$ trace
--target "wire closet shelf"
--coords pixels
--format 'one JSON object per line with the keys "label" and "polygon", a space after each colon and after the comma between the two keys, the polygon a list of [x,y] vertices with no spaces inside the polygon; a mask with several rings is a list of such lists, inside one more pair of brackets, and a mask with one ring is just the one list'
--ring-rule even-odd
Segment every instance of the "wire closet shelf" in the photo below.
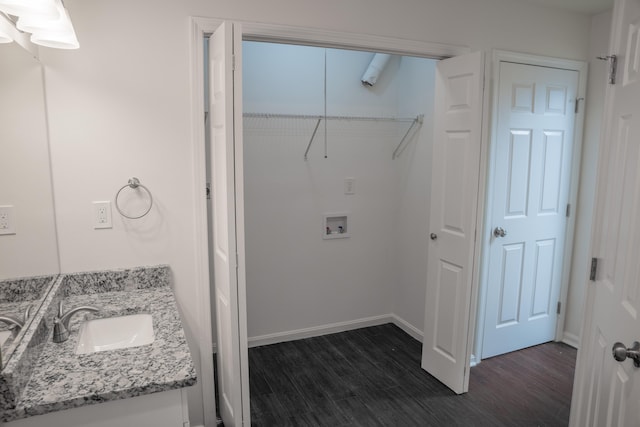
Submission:
{"label": "wire closet shelf", "polygon": [[343,116],[307,115],[285,114],[257,113],[244,113],[242,117],[249,118],[276,119],[277,118],[291,119],[316,120],[315,126],[306,148],[304,155],[304,160],[308,161],[308,154],[312,145],[318,129],[322,120],[363,121],[378,122],[412,123],[409,127],[393,152],[392,159],[396,159],[402,151],[404,145],[412,131],[423,124],[424,118],[423,114],[413,117],[378,117],[356,116]]}

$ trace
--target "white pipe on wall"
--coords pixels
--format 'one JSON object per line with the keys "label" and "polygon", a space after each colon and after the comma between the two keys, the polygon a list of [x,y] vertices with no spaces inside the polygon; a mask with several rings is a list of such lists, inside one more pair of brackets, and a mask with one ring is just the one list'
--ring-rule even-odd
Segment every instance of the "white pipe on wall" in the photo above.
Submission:
{"label": "white pipe on wall", "polygon": [[362,84],[368,86],[373,86],[376,82],[378,78],[386,66],[392,55],[388,54],[376,53],[373,58],[364,74],[361,79]]}

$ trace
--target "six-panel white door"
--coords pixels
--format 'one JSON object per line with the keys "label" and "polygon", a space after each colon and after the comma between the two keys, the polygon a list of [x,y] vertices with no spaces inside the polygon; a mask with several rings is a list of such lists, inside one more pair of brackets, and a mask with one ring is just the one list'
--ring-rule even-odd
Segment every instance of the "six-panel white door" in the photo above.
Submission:
{"label": "six-panel white door", "polygon": [[432,168],[430,222],[431,242],[428,254],[428,267],[422,364],[423,368],[458,394],[468,391],[468,383],[470,348],[469,325],[472,293],[475,233],[480,165],[483,82],[483,57],[481,51],[440,61],[437,65],[435,93],[434,122],[434,142]]}
{"label": "six-panel white door", "polygon": [[246,324],[246,299],[242,292],[244,288],[244,265],[238,261],[244,259],[243,248],[244,231],[242,180],[242,151],[241,128],[241,78],[234,79],[233,55],[240,55],[241,31],[231,23],[225,22],[210,37],[209,49],[211,132],[212,147],[211,156],[213,183],[213,242],[214,274],[218,352],[218,386],[221,416],[225,425],[229,427],[249,425],[248,354]]}
{"label": "six-panel white door", "polygon": [[500,62],[498,89],[497,130],[492,189],[493,195],[490,208],[492,221],[491,238],[482,356],[486,358],[549,341],[555,338],[557,314],[556,309],[560,291],[567,219],[566,213],[569,196],[575,115],[574,109],[578,83],[578,72],[574,71],[505,62]]}
{"label": "six-panel white door", "polygon": [[597,206],[592,239],[592,255],[598,259],[598,272],[595,282],[588,284],[585,322],[583,326],[572,404],[570,425],[575,427],[640,426],[640,368],[636,368],[630,358],[620,363],[612,358],[612,347],[617,340],[629,347],[640,338],[640,0],[617,0],[614,7],[612,51],[619,58],[617,83],[608,89],[604,137],[601,143],[598,174]]}

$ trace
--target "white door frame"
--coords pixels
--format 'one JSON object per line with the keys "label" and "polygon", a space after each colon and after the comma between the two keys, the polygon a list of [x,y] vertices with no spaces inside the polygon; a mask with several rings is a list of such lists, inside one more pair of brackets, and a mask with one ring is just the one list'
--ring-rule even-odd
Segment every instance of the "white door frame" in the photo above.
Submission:
{"label": "white door frame", "polygon": [[[491,229],[493,188],[497,139],[498,116],[497,111],[499,84],[499,62],[513,62],[522,64],[577,71],[579,75],[577,97],[585,99],[587,80],[587,62],[533,55],[501,50],[494,50],[492,57],[492,78],[493,86],[491,100],[491,126],[489,146],[488,173],[486,185],[484,221],[484,232],[481,239],[482,253],[479,296],[478,301],[474,353],[475,359],[472,364],[479,363],[482,352],[485,313],[486,309],[491,236],[487,230]],[[576,212],[583,134],[585,103],[581,102],[579,106],[579,111],[575,118],[574,140],[571,167],[569,202],[572,207],[566,230],[563,268],[562,269],[560,299],[562,310],[557,322],[555,337],[555,341],[561,341],[563,337],[569,283],[571,267],[576,217]]]}
{"label": "white door frame", "polygon": [[[205,36],[212,33],[226,19],[216,18],[190,17],[190,80],[191,102],[191,144],[194,165],[193,188],[203,197],[196,197],[195,222],[196,247],[195,267],[196,271],[198,307],[196,316],[198,328],[194,337],[199,344],[199,380],[202,390],[205,426],[214,426],[216,421],[215,410],[213,364],[213,348],[211,322],[210,286],[207,214],[207,202],[205,197],[206,165],[204,122],[204,80],[203,76],[204,62],[203,53]],[[470,47],[394,38],[281,25],[236,21],[242,24],[243,40],[255,40],[326,47],[353,49],[432,58],[438,59],[461,55],[471,52]],[[476,239],[473,273],[473,286],[469,331],[475,331],[478,282],[480,239]],[[486,174],[486,151],[488,132],[482,131],[481,179],[479,185],[478,212],[484,212],[484,178]],[[487,98],[483,107],[483,128],[488,129]],[[482,216],[478,215],[476,223],[478,231],[482,225]],[[239,289],[239,293],[246,295],[246,289]],[[489,73],[485,72],[485,85],[489,77]],[[472,336],[468,346],[472,345]]]}

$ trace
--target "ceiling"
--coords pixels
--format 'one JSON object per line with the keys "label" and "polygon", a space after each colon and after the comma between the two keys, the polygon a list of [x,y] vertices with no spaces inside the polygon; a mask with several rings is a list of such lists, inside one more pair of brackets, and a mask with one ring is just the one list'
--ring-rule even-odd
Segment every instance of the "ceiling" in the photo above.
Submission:
{"label": "ceiling", "polygon": [[594,14],[602,12],[612,8],[613,4],[613,0],[511,0],[514,1],[520,1],[543,5],[588,14]]}

